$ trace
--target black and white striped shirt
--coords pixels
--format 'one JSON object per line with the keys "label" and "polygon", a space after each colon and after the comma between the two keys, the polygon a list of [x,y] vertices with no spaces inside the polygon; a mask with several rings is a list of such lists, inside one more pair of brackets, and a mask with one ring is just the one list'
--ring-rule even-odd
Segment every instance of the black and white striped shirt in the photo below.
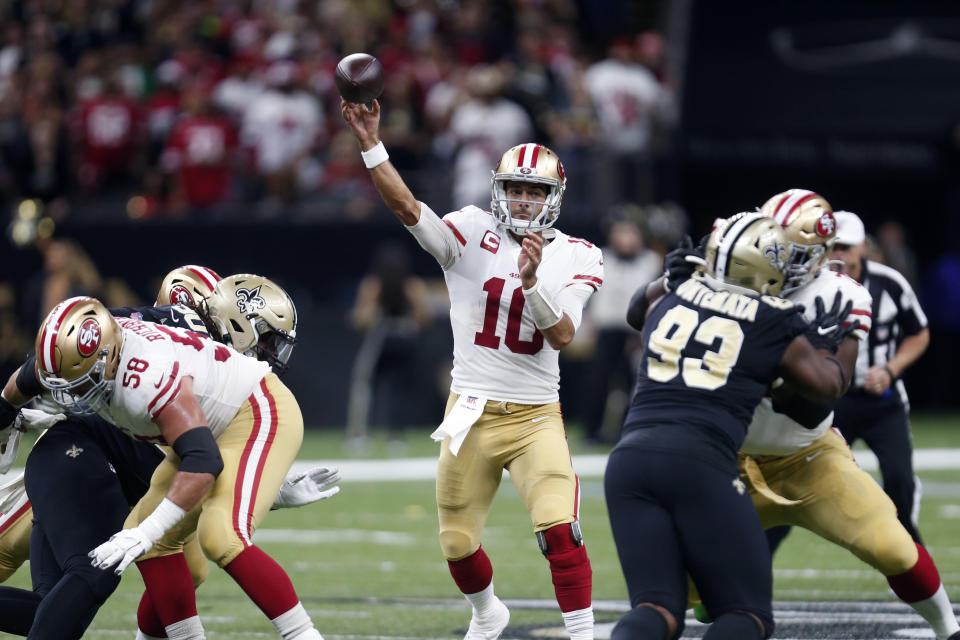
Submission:
{"label": "black and white striped shirt", "polygon": [[[900,343],[907,337],[918,333],[928,326],[927,319],[910,284],[898,271],[880,263],[864,259],[861,283],[872,296],[872,326],[867,340],[860,343],[853,388],[862,391],[866,372],[871,366],[882,366],[893,358]],[[892,387],[905,405],[909,402],[903,381],[899,378]]]}

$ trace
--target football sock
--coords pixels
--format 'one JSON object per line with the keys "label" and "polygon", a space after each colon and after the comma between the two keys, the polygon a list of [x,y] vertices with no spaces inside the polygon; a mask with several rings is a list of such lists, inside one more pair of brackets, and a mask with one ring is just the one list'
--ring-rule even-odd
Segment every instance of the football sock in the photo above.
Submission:
{"label": "football sock", "polygon": [[42,596],[32,591],[6,586],[0,586],[0,618],[4,623],[4,630],[19,636],[27,636],[34,621],[36,611],[41,602]]}
{"label": "football sock", "polygon": [[918,559],[913,568],[901,574],[886,577],[890,586],[898,597],[917,611],[931,626],[939,638],[945,638],[959,630],[960,628],[934,562],[922,545],[917,544]]}
{"label": "football sock", "polygon": [[166,637],[166,633],[162,622],[159,618],[153,605],[149,592],[145,590],[141,597],[137,612],[138,631],[142,633],[143,637],[148,639],[157,638],[161,639]]}
{"label": "football sock", "polygon": [[645,640],[667,640],[669,633],[669,627],[667,621],[660,612],[649,606],[636,607],[620,618],[612,630],[611,635],[611,640],[636,640],[641,638]]}
{"label": "football sock", "polygon": [[170,640],[205,640],[204,630],[199,617],[195,616],[182,620],[166,626],[166,633]]}
{"label": "football sock", "polygon": [[908,604],[931,625],[938,638],[947,638],[954,633],[960,631],[960,626],[953,612],[951,603],[944,588],[941,584],[936,592],[929,598]]}
{"label": "football sock", "polygon": [[469,601],[473,608],[481,618],[485,617],[490,606],[494,601],[495,595],[492,581],[487,587],[476,593],[464,594],[465,598]]}
{"label": "football sock", "polygon": [[298,602],[295,607],[275,618],[271,619],[271,621],[284,640],[322,640],[320,633],[315,629],[314,625],[302,604]]}
{"label": "football sock", "polygon": [[[173,640],[174,636],[169,633],[170,625],[196,617],[198,625],[197,611],[193,581],[183,553],[172,554],[137,562],[137,566],[140,571],[157,615],[167,631],[167,635]],[[202,638],[202,626],[200,632]]]}
{"label": "football sock", "polygon": [[594,636],[594,613],[592,607],[575,611],[566,612],[562,612],[564,623],[571,640],[593,640]]}
{"label": "football sock", "polygon": [[591,608],[592,574],[591,565],[584,545],[577,546],[573,539],[569,524],[561,524],[544,531],[548,558],[557,600],[562,612],[567,612],[585,610]]}
{"label": "football sock", "polygon": [[772,629],[767,630],[766,637],[755,619],[749,615],[738,612],[729,612],[719,616],[710,626],[702,638],[706,640],[762,640],[769,635]]}
{"label": "football sock", "polygon": [[256,546],[249,546],[223,568],[269,619],[273,620],[294,609],[300,602],[288,575],[278,563]]}
{"label": "football sock", "polygon": [[465,594],[473,594],[481,592],[492,584],[492,566],[481,545],[473,554],[460,560],[448,561],[448,566],[450,573],[461,592]]}

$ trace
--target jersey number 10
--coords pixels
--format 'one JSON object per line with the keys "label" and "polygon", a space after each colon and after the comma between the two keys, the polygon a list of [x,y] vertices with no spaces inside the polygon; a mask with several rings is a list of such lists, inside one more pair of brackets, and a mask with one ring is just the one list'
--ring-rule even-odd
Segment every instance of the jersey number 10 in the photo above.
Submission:
{"label": "jersey number 10", "polygon": [[[518,354],[533,355],[542,349],[544,341],[543,335],[535,327],[532,340],[520,340],[520,330],[522,322],[522,314],[525,302],[521,286],[513,290],[508,316],[505,338],[505,344],[510,351]],[[499,349],[500,338],[496,333],[500,309],[500,303],[506,281],[502,278],[495,277],[486,281],[483,286],[483,290],[487,292],[487,298],[484,316],[484,323],[481,331],[475,334],[475,344],[493,349]]]}
{"label": "jersey number 10", "polygon": [[[709,317],[701,323],[698,312],[681,304],[667,311],[649,337],[648,350],[656,356],[647,358],[647,375],[652,380],[665,383],[675,378],[682,369],[682,378],[687,387],[714,390],[726,384],[731,370],[738,360],[744,337],[742,329],[736,321],[718,316]],[[702,358],[681,357],[681,353],[692,337],[698,342],[709,347],[719,338],[721,343],[716,351],[707,350]]]}

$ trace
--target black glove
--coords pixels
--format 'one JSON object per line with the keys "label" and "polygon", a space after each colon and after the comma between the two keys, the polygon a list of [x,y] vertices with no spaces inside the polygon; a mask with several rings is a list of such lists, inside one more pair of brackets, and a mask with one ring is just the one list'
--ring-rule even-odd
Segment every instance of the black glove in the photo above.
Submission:
{"label": "black glove", "polygon": [[683,282],[691,277],[697,266],[705,264],[702,251],[693,247],[692,241],[689,235],[685,235],[676,248],[666,254],[664,261],[665,274],[667,278],[665,289],[669,292],[674,291]]}
{"label": "black glove", "polygon": [[16,417],[20,410],[0,395],[0,433],[12,425],[13,425]]}
{"label": "black glove", "polygon": [[859,328],[859,320],[843,327],[844,321],[852,310],[853,302],[849,301],[841,308],[842,294],[838,291],[835,296],[831,309],[827,311],[821,298],[817,297],[815,301],[816,316],[805,331],[805,335],[810,343],[817,349],[825,349],[835,354],[838,348],[845,338]]}

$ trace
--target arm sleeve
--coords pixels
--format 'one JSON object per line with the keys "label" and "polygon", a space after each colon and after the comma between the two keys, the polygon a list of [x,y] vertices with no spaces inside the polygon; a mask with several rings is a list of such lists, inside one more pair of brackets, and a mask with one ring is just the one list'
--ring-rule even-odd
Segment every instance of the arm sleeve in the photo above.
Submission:
{"label": "arm sleeve", "polygon": [[555,299],[561,310],[569,316],[576,331],[581,325],[583,308],[590,296],[602,286],[604,273],[603,266],[602,254],[599,248],[591,246],[588,257],[574,275],[571,280],[560,292]]}
{"label": "arm sleeve", "polygon": [[851,281],[847,287],[849,290],[849,294],[845,291],[845,295],[849,295],[849,299],[853,302],[852,310],[845,320],[844,327],[855,322],[860,322],[860,327],[851,335],[858,340],[866,340],[872,327],[872,297],[866,288],[862,287],[858,283]]}
{"label": "arm sleeve", "polygon": [[433,256],[444,270],[449,269],[462,254],[462,249],[466,242],[464,236],[454,223],[440,218],[425,204],[421,202],[420,217],[417,224],[405,227],[424,249]]}

